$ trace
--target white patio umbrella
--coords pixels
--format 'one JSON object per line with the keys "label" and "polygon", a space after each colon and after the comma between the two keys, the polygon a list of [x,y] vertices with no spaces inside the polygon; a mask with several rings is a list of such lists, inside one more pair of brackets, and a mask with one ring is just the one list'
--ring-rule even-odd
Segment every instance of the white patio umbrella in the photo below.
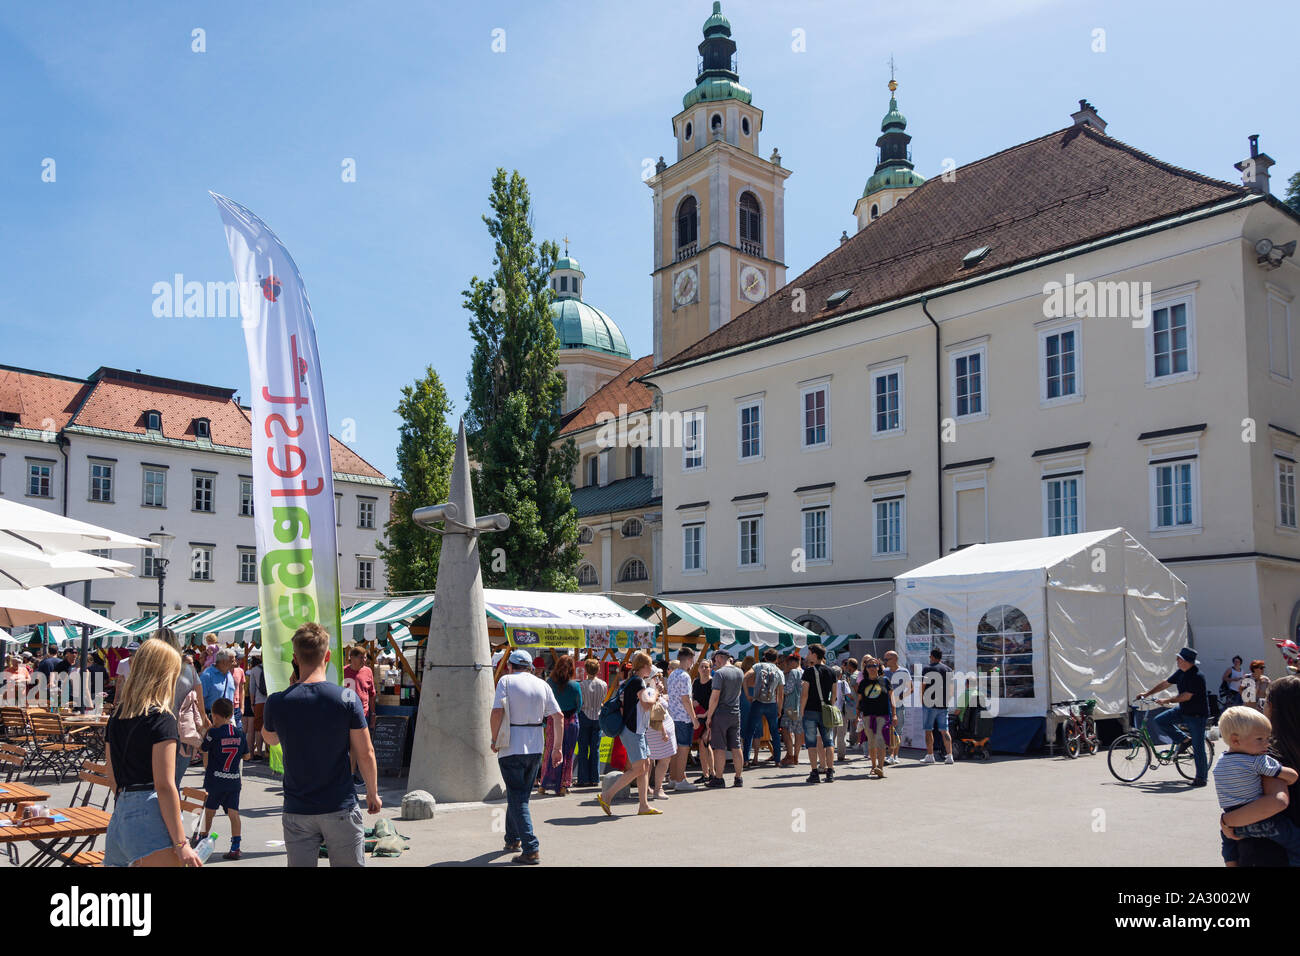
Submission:
{"label": "white patio umbrella", "polygon": [[151,548],[156,546],[153,542],[14,502],[0,499],[0,540],[4,547],[16,547],[21,544],[48,552],[80,551],[127,548]]}
{"label": "white patio umbrella", "polygon": [[125,630],[114,622],[53,591],[43,587],[25,589],[0,589],[0,626],[13,627],[37,624],[60,620],[67,620],[110,629],[115,632]]}
{"label": "white patio umbrella", "polygon": [[77,551],[59,552],[45,552],[18,542],[11,548],[0,540],[0,589],[28,588],[91,579],[132,576],[132,564]]}

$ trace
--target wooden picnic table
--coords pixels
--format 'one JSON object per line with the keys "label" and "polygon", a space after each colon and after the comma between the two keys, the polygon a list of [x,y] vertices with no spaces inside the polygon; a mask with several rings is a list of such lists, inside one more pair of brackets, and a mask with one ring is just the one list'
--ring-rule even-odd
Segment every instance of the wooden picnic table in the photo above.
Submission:
{"label": "wooden picnic table", "polygon": [[102,835],[107,832],[111,814],[93,807],[50,808],[50,815],[68,817],[66,821],[25,827],[16,825],[22,818],[22,812],[0,813],[0,820],[13,821],[15,825],[0,825],[0,844],[31,842],[35,852],[20,866],[27,867],[42,867],[56,864],[67,865],[67,861],[60,858],[59,854],[77,838]]}
{"label": "wooden picnic table", "polygon": [[24,803],[33,802],[44,802],[50,799],[50,794],[26,784],[15,782],[0,782],[0,807],[7,805],[19,806]]}

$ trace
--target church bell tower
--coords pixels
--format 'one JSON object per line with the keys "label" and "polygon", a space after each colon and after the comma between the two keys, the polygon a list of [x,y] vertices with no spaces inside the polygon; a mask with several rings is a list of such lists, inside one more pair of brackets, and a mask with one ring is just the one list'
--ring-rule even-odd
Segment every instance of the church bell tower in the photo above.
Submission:
{"label": "church bell tower", "polygon": [[739,82],[736,41],[719,2],[714,2],[712,15],[704,22],[694,87],[683,97],[683,108],[672,120],[677,159],[670,166],[661,158],[647,184],[653,191],[654,237],[653,274],[654,361],[656,366],[692,345],[786,283],[784,239],[784,183],[789,174],[775,148],[765,160],[758,151],[763,112],[752,104],[752,93]]}

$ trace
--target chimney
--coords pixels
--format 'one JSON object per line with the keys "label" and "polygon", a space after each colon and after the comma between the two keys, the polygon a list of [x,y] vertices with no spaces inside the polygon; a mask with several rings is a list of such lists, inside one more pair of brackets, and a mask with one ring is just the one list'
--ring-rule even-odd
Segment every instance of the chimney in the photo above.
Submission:
{"label": "chimney", "polygon": [[1269,195],[1270,191],[1269,182],[1270,177],[1269,170],[1275,163],[1267,154],[1260,153],[1258,147],[1259,134],[1253,134],[1249,136],[1250,154],[1248,158],[1233,165],[1241,172],[1243,185],[1248,189],[1262,195]]}
{"label": "chimney", "polygon": [[1095,108],[1086,99],[1080,99],[1079,103],[1080,108],[1077,112],[1070,114],[1075,126],[1089,126],[1104,135],[1107,124],[1098,114]]}

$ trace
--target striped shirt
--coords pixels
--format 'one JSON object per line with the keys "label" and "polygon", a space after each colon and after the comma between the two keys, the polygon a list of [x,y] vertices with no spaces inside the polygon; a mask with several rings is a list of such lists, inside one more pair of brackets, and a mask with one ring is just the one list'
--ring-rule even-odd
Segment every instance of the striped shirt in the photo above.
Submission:
{"label": "striped shirt", "polygon": [[607,683],[597,678],[591,678],[580,682],[582,697],[581,712],[591,720],[597,720],[608,689]]}
{"label": "striped shirt", "polygon": [[1255,755],[1230,751],[1222,756],[1215,765],[1213,771],[1218,801],[1221,809],[1228,810],[1251,802],[1263,795],[1262,777],[1275,777],[1280,773],[1281,763],[1269,754]]}

